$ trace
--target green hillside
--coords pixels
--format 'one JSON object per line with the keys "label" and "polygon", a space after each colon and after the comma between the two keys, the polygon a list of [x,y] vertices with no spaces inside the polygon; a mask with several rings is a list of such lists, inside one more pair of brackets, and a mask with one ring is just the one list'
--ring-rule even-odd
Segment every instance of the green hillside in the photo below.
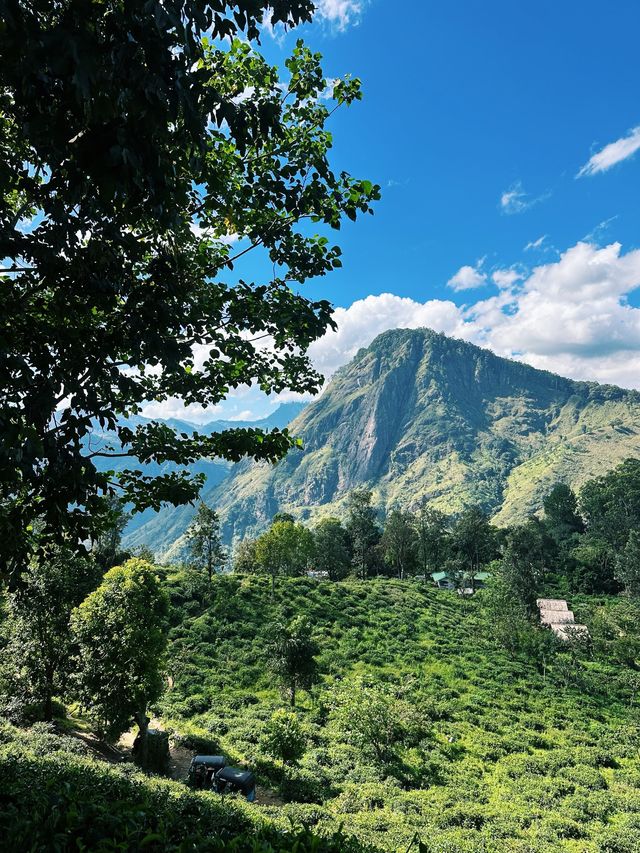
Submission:
{"label": "green hillside", "polygon": [[[327,833],[342,825],[384,851],[422,850],[434,853],[542,853],[548,851],[631,853],[640,849],[640,772],[635,645],[630,654],[612,627],[627,605],[622,599],[583,597],[570,600],[578,620],[590,626],[594,645],[584,649],[558,645],[547,630],[529,628],[512,654],[496,643],[496,631],[481,592],[472,601],[413,581],[319,582],[304,578],[280,580],[272,597],[267,579],[237,576],[217,577],[210,588],[188,573],[170,572],[168,580],[175,611],[170,646],[172,684],[158,709],[166,723],[204,748],[216,748],[256,769],[262,784],[277,789],[285,804],[256,807],[276,818],[289,817]],[[274,623],[301,615],[309,618],[318,647],[319,681],[308,693],[301,693],[295,713],[305,732],[306,753],[282,782],[282,766],[268,754],[264,739],[273,711],[286,705],[270,670],[269,636]],[[358,730],[368,723],[367,737],[359,741]],[[382,745],[378,754],[371,746],[377,739]]]}
{"label": "green hillside", "polygon": [[[422,499],[450,514],[470,504],[478,504],[501,525],[511,524],[540,509],[542,498],[557,480],[578,488],[588,479],[605,473],[624,459],[640,455],[640,394],[613,387],[573,381],[497,356],[487,350],[423,329],[386,331],[335,375],[325,392],[291,423],[291,431],[303,438],[304,450],[292,452],[276,466],[241,462],[224,481],[205,490],[202,498],[220,512],[227,541],[259,533],[279,510],[303,519],[342,514],[348,491],[361,484],[373,489],[378,507],[387,510],[396,505],[413,510]],[[149,526],[138,530],[138,540],[159,548],[168,559],[180,552],[180,536],[186,527],[183,510],[166,510]]]}

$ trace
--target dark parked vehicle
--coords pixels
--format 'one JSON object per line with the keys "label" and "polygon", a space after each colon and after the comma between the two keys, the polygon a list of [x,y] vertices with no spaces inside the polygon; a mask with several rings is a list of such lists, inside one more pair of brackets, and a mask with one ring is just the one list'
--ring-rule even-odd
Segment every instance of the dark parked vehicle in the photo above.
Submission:
{"label": "dark parked vehicle", "polygon": [[214,778],[217,772],[223,769],[226,765],[226,759],[220,755],[197,755],[192,759],[189,771],[188,782],[194,788],[210,790],[214,787]]}
{"label": "dark parked vehicle", "polygon": [[241,793],[250,802],[254,802],[256,795],[256,782],[254,774],[249,771],[234,767],[225,767],[215,773],[215,788],[217,792],[221,794],[228,793]]}

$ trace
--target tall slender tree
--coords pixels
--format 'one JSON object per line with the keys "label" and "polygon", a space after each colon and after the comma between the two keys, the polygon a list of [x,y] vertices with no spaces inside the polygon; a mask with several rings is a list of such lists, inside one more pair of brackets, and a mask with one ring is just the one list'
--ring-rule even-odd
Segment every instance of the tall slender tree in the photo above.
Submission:
{"label": "tall slender tree", "polygon": [[203,502],[200,502],[196,516],[187,533],[187,544],[191,563],[199,569],[207,571],[209,581],[212,580],[213,572],[226,562],[228,554],[222,546],[220,524],[217,512]]}
{"label": "tall slender tree", "polygon": [[352,546],[353,562],[356,570],[363,580],[367,577],[375,558],[375,549],[380,540],[381,533],[377,523],[377,514],[375,509],[372,505],[372,492],[364,488],[357,488],[350,492],[347,503],[347,513],[346,528],[350,536]]}

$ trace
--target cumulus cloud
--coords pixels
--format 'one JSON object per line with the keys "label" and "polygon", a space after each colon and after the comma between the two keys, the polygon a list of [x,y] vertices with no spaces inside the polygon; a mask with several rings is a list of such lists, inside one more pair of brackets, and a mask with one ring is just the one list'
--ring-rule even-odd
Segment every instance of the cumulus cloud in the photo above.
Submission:
{"label": "cumulus cloud", "polygon": [[605,146],[599,151],[591,156],[587,163],[579,171],[577,177],[590,176],[607,171],[615,165],[633,156],[640,147],[640,125],[629,131],[627,135]]}
{"label": "cumulus cloud", "polygon": [[517,270],[496,270],[491,277],[502,286],[496,294],[467,306],[458,306],[449,300],[430,300],[424,303],[388,293],[368,297],[336,312],[337,332],[329,332],[311,347],[310,354],[319,370],[329,376],[383,331],[394,328],[428,327],[491,349],[500,355],[517,359],[574,378],[595,380],[640,388],[640,310],[628,304],[628,296],[640,286],[640,249],[623,254],[618,242],[603,248],[588,243],[579,243],[564,252],[558,261],[538,266],[527,274]]}
{"label": "cumulus cloud", "polygon": [[456,291],[460,291],[472,289],[482,286],[487,283],[487,275],[480,270],[481,262],[474,266],[467,265],[463,266],[447,281],[447,286]]}
{"label": "cumulus cloud", "polygon": [[309,352],[311,359],[318,370],[328,377],[338,368],[350,360],[360,348],[368,346],[377,335],[389,329],[427,327],[452,335],[460,335],[462,328],[460,309],[452,302],[447,300],[429,300],[423,303],[389,293],[385,293],[356,301],[349,308],[337,308],[333,315],[338,327],[336,331],[331,330],[311,345]]}
{"label": "cumulus cloud", "polygon": [[[558,260],[537,266],[529,271],[513,268],[497,269],[491,274],[496,293],[461,307],[451,300],[432,299],[424,302],[390,293],[370,296],[335,310],[336,331],[331,330],[310,347],[309,354],[316,368],[327,378],[353,358],[360,348],[368,346],[378,334],[390,329],[426,327],[489,348],[499,355],[516,359],[575,379],[594,380],[640,389],[640,309],[630,305],[629,296],[640,287],[640,249],[624,253],[619,242],[601,248],[593,243],[580,242],[562,253]],[[203,422],[214,417],[240,417],[247,409],[261,416],[269,410],[269,402],[256,388],[240,389],[214,413],[192,411],[172,401],[160,405],[164,410],[153,410],[154,415],[180,417]],[[285,393],[273,398],[271,402],[300,399],[300,395]]]}
{"label": "cumulus cloud", "polygon": [[515,283],[523,278],[523,273],[512,267],[505,269],[498,269],[493,272],[491,276],[492,280],[500,289],[511,288]]}

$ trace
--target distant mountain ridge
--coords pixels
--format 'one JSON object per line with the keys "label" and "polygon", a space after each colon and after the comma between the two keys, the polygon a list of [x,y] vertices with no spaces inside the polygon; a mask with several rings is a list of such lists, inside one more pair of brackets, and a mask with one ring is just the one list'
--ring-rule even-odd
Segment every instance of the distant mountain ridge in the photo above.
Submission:
{"label": "distant mountain ridge", "polygon": [[[311,521],[327,514],[342,514],[347,493],[359,484],[372,488],[378,506],[384,511],[395,505],[412,508],[424,499],[446,512],[456,512],[472,502],[482,505],[499,524],[510,523],[540,509],[542,498],[558,479],[578,488],[586,479],[605,472],[626,457],[640,455],[640,393],[566,378],[497,356],[471,344],[424,329],[385,331],[336,374],[323,395],[308,405],[289,427],[304,440],[304,450],[294,451],[275,466],[245,462],[238,464],[224,479],[203,491],[203,499],[219,510],[228,541],[259,533],[279,509]],[[167,510],[163,521],[176,533],[180,527],[175,510]],[[173,554],[179,546],[179,535],[164,553]]]}
{"label": "distant mountain ridge", "polygon": [[[124,542],[128,548],[144,544],[161,551],[182,534],[196,511],[193,505],[174,508],[166,508],[157,513],[152,510],[133,515],[125,531]],[[301,413],[307,403],[303,401],[282,403],[267,416],[257,420],[213,420],[201,425],[177,418],[148,418],[140,416],[133,416],[121,421],[134,429],[138,425],[155,421],[166,424],[177,431],[189,434],[196,431],[206,436],[227,429],[247,427],[260,428],[267,430],[284,428]],[[204,473],[206,480],[205,489],[209,489],[226,479],[234,464],[222,459],[201,459],[188,469],[193,473]],[[102,431],[99,425],[95,424],[88,441],[93,450],[102,445],[117,445],[112,433]],[[128,458],[96,458],[96,464],[104,470],[110,469],[121,470],[132,466],[132,460]],[[152,462],[141,466],[145,472],[154,476],[181,468],[174,463],[159,464]],[[144,532],[140,535],[138,531],[143,528]]]}

